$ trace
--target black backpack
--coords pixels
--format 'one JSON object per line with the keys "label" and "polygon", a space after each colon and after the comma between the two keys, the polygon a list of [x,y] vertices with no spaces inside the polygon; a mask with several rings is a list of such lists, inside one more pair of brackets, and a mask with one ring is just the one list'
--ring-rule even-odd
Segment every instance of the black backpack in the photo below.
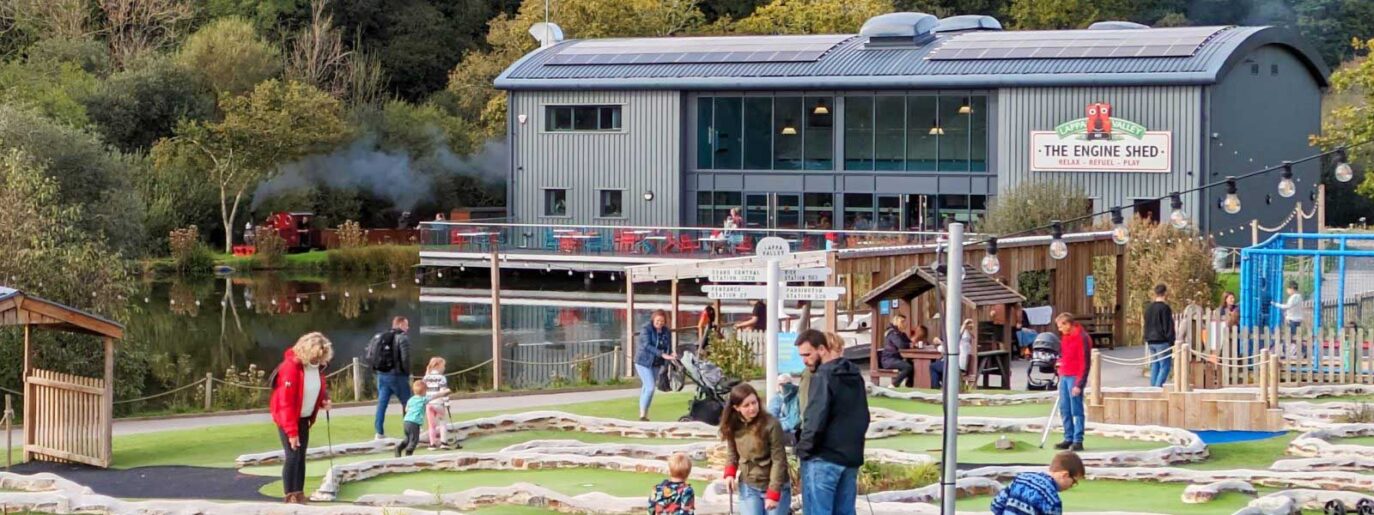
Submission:
{"label": "black backpack", "polygon": [[366,348],[364,361],[376,372],[389,372],[395,369],[397,364],[395,344],[396,331],[390,330],[375,334]]}

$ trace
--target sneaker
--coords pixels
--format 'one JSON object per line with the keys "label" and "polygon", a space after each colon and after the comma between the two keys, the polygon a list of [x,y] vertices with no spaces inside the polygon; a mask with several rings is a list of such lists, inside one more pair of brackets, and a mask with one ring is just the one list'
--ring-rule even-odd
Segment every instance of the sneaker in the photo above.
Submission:
{"label": "sneaker", "polygon": [[1055,444],[1053,448],[1060,450],[1067,450],[1074,445],[1072,442],[1066,441],[1062,441],[1062,442]]}
{"label": "sneaker", "polygon": [[374,436],[375,441],[376,440],[382,440],[386,438],[384,434],[379,433]]}
{"label": "sneaker", "polygon": [[644,422],[648,422],[650,421],[648,417],[646,416],[641,416],[639,419],[639,421]]}
{"label": "sneaker", "polygon": [[1076,442],[1071,445],[1071,450],[1076,452],[1080,452],[1084,451],[1084,447],[1082,443],[1080,442]]}
{"label": "sneaker", "polygon": [[401,457],[403,451],[402,446],[398,446],[395,450],[395,457],[399,458],[400,457]]}
{"label": "sneaker", "polygon": [[432,445],[430,445],[427,447],[429,451],[436,451],[440,449],[441,449],[441,447]]}

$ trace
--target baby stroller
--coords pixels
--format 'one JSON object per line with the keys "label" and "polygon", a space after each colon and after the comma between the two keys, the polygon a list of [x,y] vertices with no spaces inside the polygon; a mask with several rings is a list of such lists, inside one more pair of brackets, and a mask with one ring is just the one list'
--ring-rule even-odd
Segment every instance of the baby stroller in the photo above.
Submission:
{"label": "baby stroller", "polygon": [[681,417],[680,421],[698,421],[717,426],[731,389],[741,381],[735,379],[727,378],[719,367],[708,361],[698,358],[693,352],[685,351],[678,360],[684,372],[697,386],[695,398],[689,402],[689,413]]}
{"label": "baby stroller", "polygon": [[[1058,336],[1050,331],[1038,334],[1032,344],[1031,358],[1027,376],[1027,390],[1040,391],[1054,390],[1058,388],[1057,362],[1060,357],[1060,340]],[[1037,378],[1037,373],[1043,376]]]}

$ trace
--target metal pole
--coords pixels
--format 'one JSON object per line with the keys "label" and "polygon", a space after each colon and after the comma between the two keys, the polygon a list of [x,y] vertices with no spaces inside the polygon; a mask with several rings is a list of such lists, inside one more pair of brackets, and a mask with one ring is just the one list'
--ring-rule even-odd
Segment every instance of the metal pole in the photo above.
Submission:
{"label": "metal pole", "polygon": [[4,429],[6,436],[6,469],[12,468],[12,425],[14,414],[12,407],[12,397],[9,393],[4,396],[5,403],[4,416],[5,427]]}
{"label": "metal pole", "polygon": [[766,379],[765,388],[767,401],[771,402],[776,395],[776,388],[771,387],[777,383],[778,367],[778,331],[781,294],[779,282],[780,275],[778,261],[770,257],[767,261],[766,276],[766,319],[765,342]]}
{"label": "metal pole", "polygon": [[942,488],[942,513],[949,514],[955,513],[957,469],[958,393],[962,379],[958,365],[960,357],[959,340],[960,334],[962,299],[964,225],[958,222],[949,224],[948,264],[945,274],[947,280],[945,318],[945,347],[944,408],[944,442]]}
{"label": "metal pole", "polygon": [[500,257],[497,243],[493,242],[491,248],[490,264],[492,339],[492,385],[493,391],[501,390],[502,382],[502,329],[500,295]]}

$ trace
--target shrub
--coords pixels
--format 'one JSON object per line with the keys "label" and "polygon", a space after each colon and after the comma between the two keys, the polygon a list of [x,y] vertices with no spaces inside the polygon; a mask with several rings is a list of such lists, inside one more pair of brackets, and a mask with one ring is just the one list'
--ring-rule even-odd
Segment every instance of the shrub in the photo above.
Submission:
{"label": "shrub", "polygon": [[357,221],[349,220],[337,227],[338,249],[349,249],[362,247],[367,244],[366,233]]}
{"label": "shrub", "polygon": [[1374,405],[1366,402],[1359,402],[1347,410],[1345,414],[1339,417],[1338,421],[1342,423],[1362,423],[1360,424],[1374,423]]}
{"label": "shrub", "polygon": [[413,246],[373,245],[360,247],[335,249],[329,253],[326,264],[329,270],[337,272],[388,274],[394,275],[407,273],[419,263],[418,250]]}
{"label": "shrub", "polygon": [[[1128,226],[1131,237],[1126,247],[1128,276],[1125,281],[1126,293],[1126,341],[1140,341],[1144,306],[1153,300],[1152,288],[1157,284],[1165,284],[1169,289],[1168,302],[1177,314],[1191,303],[1211,307],[1217,286],[1216,273],[1211,264],[1212,243],[1198,238],[1192,229],[1177,229],[1168,224],[1159,224],[1133,217]],[[1099,307],[1109,307],[1115,300],[1115,269],[1113,259],[1098,259],[1093,264],[1097,288],[1095,299]]]}
{"label": "shrub", "polygon": [[763,372],[753,351],[748,344],[736,335],[723,339],[713,336],[708,349],[710,361],[718,366],[727,377],[740,379],[745,381],[763,376]]}
{"label": "shrub", "polygon": [[173,261],[173,268],[177,274],[202,274],[210,272],[214,262],[213,255],[206,244],[200,240],[198,228],[193,225],[185,228],[175,229],[170,232],[168,241]]}
{"label": "shrub", "polygon": [[280,267],[285,263],[286,243],[276,230],[270,227],[259,226],[254,229],[255,245],[255,253],[253,259],[253,267],[271,269]]}
{"label": "shrub", "polygon": [[858,493],[865,494],[884,491],[907,490],[918,488],[936,483],[940,480],[940,469],[936,464],[932,463],[917,465],[906,465],[882,463],[867,461],[860,468],[858,482]]}
{"label": "shrub", "polygon": [[976,229],[979,233],[1002,234],[1019,232],[1046,225],[1055,220],[1066,220],[1089,214],[1091,209],[1091,203],[1081,187],[1066,182],[1052,181],[1042,181],[1022,184],[997,197],[989,209],[984,222]]}

